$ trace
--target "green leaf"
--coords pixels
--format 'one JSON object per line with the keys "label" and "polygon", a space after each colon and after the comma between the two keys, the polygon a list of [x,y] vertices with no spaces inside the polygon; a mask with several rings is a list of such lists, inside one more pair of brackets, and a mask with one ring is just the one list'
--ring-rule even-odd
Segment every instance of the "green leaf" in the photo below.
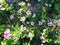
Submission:
{"label": "green leaf", "polygon": [[51,3],[55,3],[55,0],[51,0]]}
{"label": "green leaf", "polygon": [[55,9],[58,10],[60,9],[60,3],[56,3],[58,4],[55,4]]}

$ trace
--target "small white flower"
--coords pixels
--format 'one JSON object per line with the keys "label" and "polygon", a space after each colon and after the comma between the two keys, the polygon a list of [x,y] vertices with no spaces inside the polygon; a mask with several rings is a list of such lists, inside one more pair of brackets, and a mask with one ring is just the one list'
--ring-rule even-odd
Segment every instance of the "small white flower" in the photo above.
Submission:
{"label": "small white flower", "polygon": [[31,22],[27,21],[26,23],[29,24]]}
{"label": "small white flower", "polygon": [[46,32],[46,29],[43,29],[43,32]]}
{"label": "small white flower", "polygon": [[39,3],[41,0],[38,0]]}
{"label": "small white flower", "polygon": [[5,10],[5,8],[3,7],[1,8],[0,9],[1,10]]}
{"label": "small white flower", "polygon": [[57,22],[57,20],[55,20],[52,22],[56,24]]}
{"label": "small white flower", "polygon": [[45,35],[45,31],[44,33],[43,31],[42,36]]}
{"label": "small white flower", "polygon": [[44,24],[45,20],[44,19],[41,20]]}
{"label": "small white flower", "polygon": [[21,26],[21,30],[23,31],[27,29],[27,28],[22,25]]}
{"label": "small white flower", "polygon": [[0,5],[1,8],[3,6],[1,5]]}
{"label": "small white flower", "polygon": [[42,43],[41,45],[43,45]]}
{"label": "small white flower", "polygon": [[19,20],[24,22],[26,19],[26,17],[22,16],[24,17],[20,17],[22,18]]}
{"label": "small white flower", "polygon": [[32,17],[36,17],[36,13],[35,15],[34,13]]}
{"label": "small white flower", "polygon": [[24,6],[25,5],[25,1],[24,3],[23,1],[19,3],[19,5]]}
{"label": "small white flower", "polygon": [[4,0],[0,0],[0,3],[4,2],[2,1]]}
{"label": "small white flower", "polygon": [[53,5],[49,4],[49,8],[50,7]]}
{"label": "small white flower", "polygon": [[29,30],[25,30],[28,32],[29,32]]}
{"label": "small white flower", "polygon": [[30,9],[29,11],[28,9],[26,12],[27,15],[30,15],[31,13]]}
{"label": "small white flower", "polygon": [[24,30],[26,30],[26,27],[23,27]]}
{"label": "small white flower", "polygon": [[29,32],[28,37],[32,37],[32,34],[30,33]]}
{"label": "small white flower", "polygon": [[23,30],[23,25],[21,25],[21,30]]}
{"label": "small white flower", "polygon": [[31,22],[32,27],[34,24],[34,22]]}

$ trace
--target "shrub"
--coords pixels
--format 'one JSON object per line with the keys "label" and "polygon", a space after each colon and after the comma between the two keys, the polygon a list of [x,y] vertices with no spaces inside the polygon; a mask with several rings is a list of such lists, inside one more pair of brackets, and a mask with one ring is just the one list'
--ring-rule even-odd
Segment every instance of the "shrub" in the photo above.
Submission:
{"label": "shrub", "polygon": [[36,44],[41,45],[59,45],[60,43],[60,18],[59,20],[60,16],[60,1],[58,0],[1,0],[0,3],[0,45],[38,45]]}

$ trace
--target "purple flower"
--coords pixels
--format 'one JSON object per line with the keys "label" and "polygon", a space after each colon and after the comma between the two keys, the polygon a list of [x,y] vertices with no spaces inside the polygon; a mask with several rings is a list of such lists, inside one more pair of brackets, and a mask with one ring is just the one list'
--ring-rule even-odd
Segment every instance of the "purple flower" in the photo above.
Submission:
{"label": "purple flower", "polygon": [[42,21],[38,21],[38,25],[42,25],[44,23]]}
{"label": "purple flower", "polygon": [[14,15],[11,15],[10,18],[11,20],[14,19]]}
{"label": "purple flower", "polygon": [[46,4],[45,2],[45,6],[48,6],[47,2]]}
{"label": "purple flower", "polygon": [[30,4],[28,1],[27,6],[31,6],[31,2]]}
{"label": "purple flower", "polygon": [[32,27],[34,24],[34,22],[31,22]]}
{"label": "purple flower", "polygon": [[53,26],[53,24],[54,23],[50,22],[49,21],[48,26]]}
{"label": "purple flower", "polygon": [[31,11],[27,10],[26,13],[28,15],[32,14],[31,13]]}
{"label": "purple flower", "polygon": [[10,29],[6,29],[4,33],[4,38],[7,39],[9,38],[10,34]]}

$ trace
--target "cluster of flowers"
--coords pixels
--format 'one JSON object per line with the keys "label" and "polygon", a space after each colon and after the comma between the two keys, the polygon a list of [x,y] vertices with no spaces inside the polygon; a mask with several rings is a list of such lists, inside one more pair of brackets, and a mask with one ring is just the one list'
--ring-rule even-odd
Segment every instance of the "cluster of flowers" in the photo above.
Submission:
{"label": "cluster of flowers", "polygon": [[[30,32],[29,31],[26,26],[24,26],[24,23],[25,25],[31,25],[31,27],[35,27],[36,24],[35,23],[37,23],[38,26],[37,27],[39,26],[40,27],[43,26],[45,22],[47,24],[47,27],[53,27],[53,28],[56,28],[56,26],[60,26],[60,20],[56,20],[56,22],[53,21],[48,21],[47,23],[45,19],[37,20],[37,22],[34,22],[34,21],[26,21],[27,18],[29,18],[29,16],[30,16],[35,19],[37,17],[38,18],[36,13],[34,13],[32,14],[32,11],[30,10],[30,8],[32,4],[30,2],[27,2],[27,4],[24,1],[22,1],[17,4],[22,7],[17,11],[17,15],[19,15],[20,17],[19,19],[23,24],[21,24],[20,28],[22,30],[22,32],[26,31],[29,32],[28,35],[27,35],[29,38],[32,37],[32,33]],[[4,31],[4,38],[7,39],[10,37],[10,31],[12,31],[8,28]],[[44,37],[45,34],[47,29],[43,29],[43,33],[41,33],[42,36],[40,38],[42,43],[45,43],[46,42],[46,38]],[[12,15],[11,14],[9,18],[11,21],[14,20],[15,17],[15,15],[13,14]],[[46,3],[44,4],[46,7],[51,7],[52,6],[52,4],[48,4],[48,3]],[[25,9],[24,6],[28,7],[28,9]],[[24,15],[22,15],[22,12],[24,12]],[[40,2],[40,0],[37,1]],[[15,0],[14,1],[15,2]],[[27,15],[25,16],[25,15]],[[22,16],[21,15],[22,15]],[[31,15],[32,15],[32,16]],[[18,18],[17,18],[18,19]],[[26,24],[25,23],[26,23]],[[23,33],[22,34],[23,34]]]}

